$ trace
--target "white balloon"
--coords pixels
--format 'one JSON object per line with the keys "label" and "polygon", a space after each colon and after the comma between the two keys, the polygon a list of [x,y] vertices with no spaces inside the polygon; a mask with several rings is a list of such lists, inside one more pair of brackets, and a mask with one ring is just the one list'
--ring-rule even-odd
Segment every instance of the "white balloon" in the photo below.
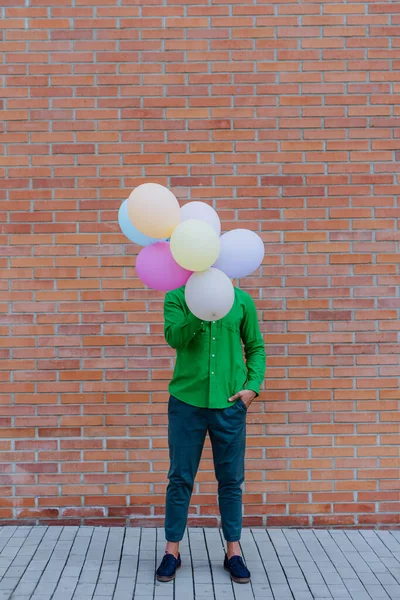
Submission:
{"label": "white balloon", "polygon": [[210,268],[205,271],[193,273],[186,284],[185,291],[185,297],[189,310],[200,319],[207,321],[213,321],[221,319],[229,313],[234,303],[235,296],[233,284],[229,278],[220,270],[215,268]]}
{"label": "white balloon", "polygon": [[221,246],[219,257],[213,266],[221,270],[227,275],[232,278],[237,278],[246,277],[259,268],[263,260],[265,253],[265,249],[263,241],[255,232],[245,229],[236,229],[223,234],[220,238]]}
{"label": "white balloon", "polygon": [[221,231],[221,223],[219,217],[217,213],[212,207],[207,204],[203,202],[198,201],[194,201],[188,203],[181,207],[180,212],[180,218],[181,222],[190,219],[194,219],[206,222],[215,230],[218,236],[220,235]]}

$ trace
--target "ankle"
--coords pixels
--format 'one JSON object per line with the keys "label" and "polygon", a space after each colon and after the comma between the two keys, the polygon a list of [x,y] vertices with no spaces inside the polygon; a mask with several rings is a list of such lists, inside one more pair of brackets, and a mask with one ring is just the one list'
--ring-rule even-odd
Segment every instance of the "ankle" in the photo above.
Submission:
{"label": "ankle", "polygon": [[179,554],[179,542],[167,542],[166,549],[166,553],[171,554],[175,556],[175,558],[178,558]]}
{"label": "ankle", "polygon": [[227,545],[227,555],[228,559],[232,558],[232,556],[241,556],[241,553],[240,546],[239,542],[228,542]]}

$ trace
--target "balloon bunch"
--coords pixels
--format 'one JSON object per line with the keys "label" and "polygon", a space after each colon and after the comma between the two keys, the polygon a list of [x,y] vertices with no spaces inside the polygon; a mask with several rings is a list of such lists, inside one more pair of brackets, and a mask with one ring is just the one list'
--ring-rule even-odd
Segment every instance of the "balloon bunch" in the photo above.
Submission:
{"label": "balloon bunch", "polygon": [[169,291],[185,285],[185,298],[190,311],[200,319],[209,321],[223,318],[231,310],[234,300],[234,289],[230,278],[239,278],[247,276],[259,267],[262,262],[265,251],[261,238],[252,230],[238,229],[227,232],[221,236],[221,224],[217,212],[204,202],[193,201],[186,204],[180,208],[178,201],[172,192],[163,186],[155,183],[146,183],[135,188],[119,209],[118,219],[122,231],[129,240],[143,247],[137,258],[136,269],[139,277],[146,286],[161,291]]}

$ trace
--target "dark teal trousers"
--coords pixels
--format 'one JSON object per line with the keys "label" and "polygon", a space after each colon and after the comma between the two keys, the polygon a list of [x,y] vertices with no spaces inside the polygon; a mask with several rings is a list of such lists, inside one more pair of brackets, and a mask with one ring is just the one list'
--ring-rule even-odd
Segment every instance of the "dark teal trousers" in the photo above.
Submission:
{"label": "dark teal trousers", "polygon": [[212,446],[215,473],[218,484],[218,496],[223,532],[226,541],[238,541],[241,535],[242,521],[242,491],[241,486],[244,480],[244,467],[246,432],[246,408],[241,399],[225,409],[198,408],[182,402],[172,396],[169,400],[168,413],[168,432],[170,459],[169,482],[166,497],[166,508],[165,531],[167,541],[177,542],[182,539],[185,531],[191,495],[207,432],[209,433]]}

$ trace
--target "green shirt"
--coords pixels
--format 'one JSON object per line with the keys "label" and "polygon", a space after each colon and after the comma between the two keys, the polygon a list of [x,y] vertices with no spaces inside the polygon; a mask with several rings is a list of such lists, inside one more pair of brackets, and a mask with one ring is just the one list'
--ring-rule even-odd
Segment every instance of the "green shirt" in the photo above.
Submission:
{"label": "green shirt", "polygon": [[[164,306],[165,328],[165,337],[168,344],[177,351],[177,359],[173,377],[169,387],[169,392],[178,399],[193,406],[222,409],[230,406],[228,399],[241,390],[250,389],[258,394],[264,378],[266,363],[266,357],[263,339],[259,327],[256,307],[251,297],[245,292],[235,287],[235,303],[226,317],[214,322],[201,321],[190,312],[185,301],[185,288],[183,287],[166,294]],[[242,340],[244,347],[246,362],[243,357]]]}

